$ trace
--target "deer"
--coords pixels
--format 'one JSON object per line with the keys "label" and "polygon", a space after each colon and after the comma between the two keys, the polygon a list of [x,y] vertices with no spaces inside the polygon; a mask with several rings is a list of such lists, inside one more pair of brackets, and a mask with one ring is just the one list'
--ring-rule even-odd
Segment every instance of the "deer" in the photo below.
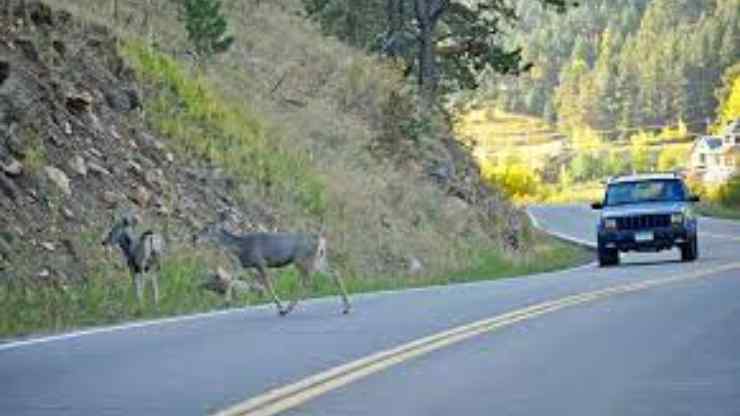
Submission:
{"label": "deer", "polygon": [[241,296],[251,292],[257,293],[260,295],[264,295],[264,289],[256,284],[232,278],[232,275],[219,266],[216,271],[210,275],[208,280],[200,285],[201,288],[212,291],[223,296],[227,303],[231,303],[234,296]]}
{"label": "deer", "polygon": [[162,236],[150,230],[146,230],[142,234],[137,236],[134,230],[138,223],[138,216],[133,213],[126,213],[114,224],[102,242],[103,247],[118,246],[122,252],[131,275],[138,302],[142,306],[146,280],[151,280],[155,306],[159,305],[159,293],[158,274],[160,270],[160,260],[164,253],[165,245]]}
{"label": "deer", "polygon": [[[324,233],[253,232],[244,234],[235,234],[227,230],[222,223],[216,222],[206,226],[198,233],[193,236],[193,245],[197,246],[206,243],[217,244],[235,257],[242,268],[256,270],[259,282],[267,291],[275,305],[280,316],[285,316],[291,313],[300,300],[304,299],[312,274],[326,269],[326,260],[327,240]],[[300,285],[299,294],[285,307],[276,293],[267,272],[269,268],[282,268],[293,264],[300,274]],[[342,314],[348,314],[351,309],[348,295],[340,275],[335,272],[330,273],[338,288],[343,304]]]}

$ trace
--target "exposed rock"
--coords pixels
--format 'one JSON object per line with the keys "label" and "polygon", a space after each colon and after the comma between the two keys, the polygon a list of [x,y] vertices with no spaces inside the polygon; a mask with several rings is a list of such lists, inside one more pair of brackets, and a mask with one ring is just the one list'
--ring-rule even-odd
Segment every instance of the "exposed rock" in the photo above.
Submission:
{"label": "exposed rock", "polygon": [[49,269],[48,268],[44,268],[38,273],[36,275],[37,278],[47,279],[48,278],[51,276],[51,273]]}
{"label": "exposed rock", "polygon": [[49,139],[54,145],[58,147],[62,147],[64,144],[64,143],[57,135],[52,132],[50,132],[49,135]]}
{"label": "exposed rock", "polygon": [[130,170],[137,174],[141,174],[143,170],[141,166],[141,165],[134,161],[129,161],[128,164]]}
{"label": "exposed rock", "polygon": [[73,133],[72,127],[70,123],[71,122],[65,121],[63,128],[64,133],[69,136],[70,135]]}
{"label": "exposed rock", "polygon": [[12,255],[12,247],[10,243],[2,236],[0,236],[0,257],[10,258]]}
{"label": "exposed rock", "polygon": [[144,132],[141,136],[141,140],[146,147],[150,147],[160,151],[164,151],[165,147],[164,143],[156,138],[150,134]]}
{"label": "exposed rock", "polygon": [[119,140],[121,139],[121,135],[120,135],[114,125],[110,127],[110,132],[111,136],[117,140]]}
{"label": "exposed rock", "polygon": [[66,99],[66,105],[69,110],[77,113],[90,112],[92,107],[93,99],[92,94],[86,91],[80,92],[71,92],[67,94]]}
{"label": "exposed rock", "polygon": [[95,174],[102,176],[107,176],[111,175],[111,172],[94,162],[88,162],[87,165],[89,171]]}
{"label": "exposed rock", "polygon": [[51,252],[55,251],[56,248],[54,244],[50,242],[42,242],[40,245],[45,249]]}
{"label": "exposed rock", "polygon": [[147,170],[144,175],[144,179],[147,184],[154,187],[161,189],[164,183],[164,175],[162,169],[154,169],[150,170]]}
{"label": "exposed rock", "polygon": [[408,260],[408,264],[407,273],[412,276],[421,274],[425,268],[422,263],[417,257],[413,256],[409,256]]}
{"label": "exposed rock", "polygon": [[174,163],[175,160],[174,157],[173,153],[169,152],[168,151],[165,155],[165,158],[168,163]]}
{"label": "exposed rock", "polygon": [[98,149],[90,147],[87,151],[90,155],[99,159],[103,159],[103,155]]}
{"label": "exposed rock", "polygon": [[161,205],[157,207],[157,214],[163,216],[168,216],[171,214],[171,210],[165,205]]}
{"label": "exposed rock", "polygon": [[15,132],[11,129],[8,136],[6,140],[6,144],[9,150],[14,154],[22,159],[27,156],[27,147],[26,145]]}
{"label": "exposed rock", "polygon": [[10,63],[6,61],[0,61],[0,87],[5,81],[9,77],[10,71]]}
{"label": "exposed rock", "polygon": [[73,220],[75,219],[75,215],[74,214],[70,209],[66,207],[62,207],[61,212],[62,210],[62,214],[66,220]]}
{"label": "exposed rock", "polygon": [[443,204],[443,209],[447,212],[452,216],[460,215],[464,215],[464,213],[470,209],[470,206],[464,201],[459,198],[455,197],[447,197]]}
{"label": "exposed rock", "polygon": [[77,174],[81,176],[86,176],[88,172],[87,166],[83,157],[79,155],[75,155],[77,156],[72,157],[68,162],[70,169]]}
{"label": "exposed rock", "polygon": [[146,187],[142,186],[138,186],[135,192],[133,199],[139,207],[143,208],[147,207],[151,198],[151,194]]}
{"label": "exposed rock", "polygon": [[78,244],[76,244],[73,240],[69,239],[62,240],[62,245],[69,255],[73,258],[75,262],[80,262],[85,261],[81,255],[81,249]]}
{"label": "exposed rock", "polygon": [[85,113],[87,114],[87,118],[95,131],[99,133],[103,133],[103,127],[100,121],[100,120],[96,114],[89,110]]}
{"label": "exposed rock", "polygon": [[71,194],[70,181],[66,174],[62,171],[55,167],[51,166],[46,166],[44,169],[47,176],[65,195],[70,196]]}
{"label": "exposed rock", "polygon": [[64,58],[66,54],[67,49],[65,44],[61,41],[57,40],[52,41],[52,46],[57,53],[58,53],[61,58]]}
{"label": "exposed rock", "polygon": [[103,191],[102,197],[103,201],[111,208],[115,208],[118,204],[120,199],[119,195],[113,192],[109,191],[105,191],[104,193]]}
{"label": "exposed rock", "polygon": [[40,62],[40,56],[35,44],[32,39],[26,38],[25,37],[16,39],[15,44],[22,52],[28,59],[36,63]]}
{"label": "exposed rock", "polygon": [[15,177],[20,176],[23,172],[23,166],[20,162],[10,156],[8,159],[4,161],[0,160],[0,168],[3,172],[9,176]]}
{"label": "exposed rock", "polygon": [[124,90],[112,89],[105,92],[105,97],[108,104],[114,111],[123,113],[130,111],[138,107],[140,103],[137,93],[132,89]]}

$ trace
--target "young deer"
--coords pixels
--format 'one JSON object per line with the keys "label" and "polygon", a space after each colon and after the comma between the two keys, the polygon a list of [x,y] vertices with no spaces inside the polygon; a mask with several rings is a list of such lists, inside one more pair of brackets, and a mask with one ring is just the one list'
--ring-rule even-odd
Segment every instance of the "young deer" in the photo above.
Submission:
{"label": "young deer", "polygon": [[257,285],[256,284],[233,278],[233,276],[219,266],[216,271],[210,275],[208,280],[200,285],[201,288],[210,290],[224,297],[228,304],[232,301],[234,296],[241,296],[248,293],[253,292],[259,293],[260,295],[264,293],[263,288]]}
{"label": "young deer", "polygon": [[[325,268],[327,243],[326,238],[322,235],[302,233],[273,233],[259,232],[236,235],[223,228],[223,224],[215,223],[207,226],[192,238],[195,245],[206,242],[216,243],[227,250],[236,257],[243,268],[256,268],[260,282],[272,297],[280,315],[284,316],[291,312],[300,300],[305,296],[305,292],[312,274]],[[284,267],[294,263],[300,275],[300,293],[285,309],[275,292],[267,272],[267,268],[277,268]],[[344,315],[350,312],[351,307],[346,290],[340,276],[335,273],[331,273],[339,290],[344,306],[343,311]]]}
{"label": "young deer", "polygon": [[[164,252],[164,241],[160,235],[148,230],[137,237],[133,228],[139,223],[135,214],[126,214],[117,222],[113,226],[101,244],[106,247],[117,246],[121,249],[131,274],[139,304],[143,303],[145,276],[155,268],[159,273],[160,259]],[[151,278],[155,305],[158,305],[159,297],[158,273],[152,273]]]}

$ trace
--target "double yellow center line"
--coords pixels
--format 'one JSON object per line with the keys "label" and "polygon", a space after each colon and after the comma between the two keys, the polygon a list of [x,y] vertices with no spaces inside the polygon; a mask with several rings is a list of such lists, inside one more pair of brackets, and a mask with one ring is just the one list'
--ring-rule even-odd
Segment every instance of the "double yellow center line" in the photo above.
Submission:
{"label": "double yellow center line", "polygon": [[740,261],[708,269],[700,270],[671,278],[649,280],[587,292],[537,304],[490,318],[463,325],[392,348],[325,371],[291,384],[268,392],[215,414],[219,416],[269,416],[291,409],[326,393],[393,366],[442,348],[447,347],[473,337],[566,308],[591,302],[616,295],[630,293],[689,280],[703,278],[740,268]]}

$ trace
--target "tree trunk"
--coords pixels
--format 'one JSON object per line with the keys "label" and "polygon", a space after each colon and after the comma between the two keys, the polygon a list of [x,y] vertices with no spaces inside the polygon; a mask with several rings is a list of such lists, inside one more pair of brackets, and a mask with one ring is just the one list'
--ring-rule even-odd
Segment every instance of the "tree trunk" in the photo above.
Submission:
{"label": "tree trunk", "polygon": [[386,16],[388,23],[388,33],[386,37],[386,42],[388,45],[388,54],[392,56],[398,55],[398,41],[397,37],[399,36],[403,29],[405,18],[405,4],[406,0],[386,0]]}
{"label": "tree trunk", "polygon": [[31,19],[27,5],[27,0],[21,0],[21,7],[23,18],[23,24],[24,28],[32,29]]}
{"label": "tree trunk", "polygon": [[13,10],[14,0],[7,0],[6,7],[6,15],[7,19],[8,27],[9,28],[13,26],[15,22]]}
{"label": "tree trunk", "polygon": [[431,108],[435,100],[439,81],[439,77],[435,51],[435,42],[434,33],[436,25],[444,11],[447,3],[443,1],[427,0],[415,0],[415,10],[417,18],[417,23],[419,31],[418,38],[419,43],[418,58],[418,83],[423,103],[427,109]]}

